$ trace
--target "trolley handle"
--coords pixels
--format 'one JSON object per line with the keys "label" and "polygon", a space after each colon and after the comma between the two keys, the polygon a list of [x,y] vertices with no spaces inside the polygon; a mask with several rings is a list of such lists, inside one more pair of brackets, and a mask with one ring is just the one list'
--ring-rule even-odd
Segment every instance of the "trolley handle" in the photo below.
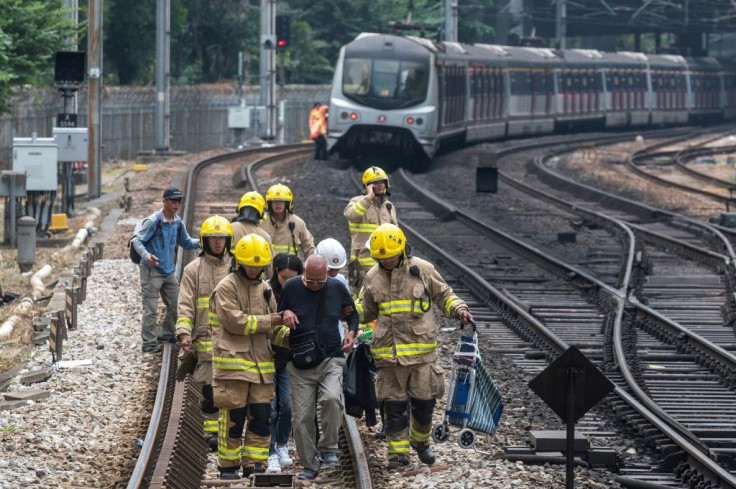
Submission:
{"label": "trolley handle", "polygon": [[[472,318],[471,320],[470,318],[469,323],[472,327],[473,333],[477,333],[477,329],[475,321]],[[462,331],[464,327],[463,323],[461,322],[459,327],[460,328],[458,329]]]}

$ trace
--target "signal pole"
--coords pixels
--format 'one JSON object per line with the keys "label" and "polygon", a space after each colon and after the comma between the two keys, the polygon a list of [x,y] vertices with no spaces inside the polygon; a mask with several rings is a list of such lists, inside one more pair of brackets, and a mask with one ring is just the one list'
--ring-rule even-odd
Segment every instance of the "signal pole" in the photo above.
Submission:
{"label": "signal pole", "polygon": [[556,0],[556,43],[558,49],[565,49],[566,29],[566,0]]}
{"label": "signal pole", "polygon": [[102,130],[101,126],[102,114],[102,72],[103,50],[102,22],[103,18],[103,0],[89,0],[88,55],[88,64],[89,68],[88,83],[88,191],[89,199],[99,198],[101,191],[101,161],[102,157],[101,146]]}
{"label": "signal pole", "polygon": [[261,46],[260,77],[260,88],[261,104],[265,107],[266,113],[266,129],[263,139],[272,140],[276,134],[275,76],[276,72],[275,67],[276,38],[275,33],[275,0],[261,0]]}
{"label": "signal pole", "polygon": [[444,3],[444,38],[444,42],[458,42],[457,21],[457,11],[458,7],[457,0],[445,0]]}
{"label": "signal pole", "polygon": [[170,0],[157,0],[156,19],[156,115],[155,123],[156,129],[156,153],[167,153],[170,149],[170,106],[169,102],[170,92],[169,84],[170,70]]}

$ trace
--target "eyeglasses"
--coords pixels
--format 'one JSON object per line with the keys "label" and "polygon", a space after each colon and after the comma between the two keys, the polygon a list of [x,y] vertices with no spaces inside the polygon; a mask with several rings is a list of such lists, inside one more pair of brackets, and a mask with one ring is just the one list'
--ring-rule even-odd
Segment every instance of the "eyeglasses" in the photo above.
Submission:
{"label": "eyeglasses", "polygon": [[323,280],[314,280],[305,278],[305,281],[307,285],[323,285],[326,283],[327,279]]}

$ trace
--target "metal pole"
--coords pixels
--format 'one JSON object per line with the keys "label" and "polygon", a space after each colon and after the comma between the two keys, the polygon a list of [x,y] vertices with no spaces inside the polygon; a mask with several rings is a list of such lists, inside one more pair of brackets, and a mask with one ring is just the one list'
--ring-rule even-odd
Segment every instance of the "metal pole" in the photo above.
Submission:
{"label": "metal pole", "polygon": [[103,0],[89,0],[88,52],[89,79],[88,88],[88,173],[88,194],[90,199],[100,197],[101,177],[101,161],[102,157],[101,146],[102,130],[101,126],[102,112],[102,83],[103,49],[102,23],[103,15]]}
{"label": "metal pole", "polygon": [[239,50],[238,55],[238,104],[240,107],[244,107],[243,92],[243,52]]}
{"label": "metal pole", "polygon": [[457,9],[458,7],[457,0],[445,0],[443,5],[444,15],[444,27],[445,25],[444,34],[444,42],[458,42],[457,25]]}
{"label": "metal pole", "polygon": [[566,29],[566,4],[567,0],[556,0],[556,43],[558,49],[565,49]]}
{"label": "metal pole", "polygon": [[260,82],[261,104],[265,107],[266,113],[266,130],[263,138],[269,140],[274,138],[276,133],[275,128],[276,124],[275,101],[275,0],[261,0],[261,64]]}
{"label": "metal pole", "polygon": [[575,401],[576,379],[576,371],[575,367],[571,366],[567,370],[568,377],[567,384],[567,405],[566,438],[566,489],[574,489],[574,449],[575,435],[574,431],[575,421]]}
{"label": "metal pole", "polygon": [[[78,26],[78,0],[62,0],[62,6],[69,10],[67,17],[72,21],[75,28]],[[78,99],[76,90],[71,93],[71,107],[67,111],[66,102],[65,98],[65,113],[70,114],[77,114],[78,110]],[[73,50],[77,50],[78,39],[76,33],[65,39],[65,43]]]}
{"label": "metal pole", "polygon": [[170,148],[170,131],[169,124],[170,120],[169,107],[169,86],[170,64],[170,0],[157,0],[156,21],[156,90],[157,94],[156,105],[156,152],[168,152]]}

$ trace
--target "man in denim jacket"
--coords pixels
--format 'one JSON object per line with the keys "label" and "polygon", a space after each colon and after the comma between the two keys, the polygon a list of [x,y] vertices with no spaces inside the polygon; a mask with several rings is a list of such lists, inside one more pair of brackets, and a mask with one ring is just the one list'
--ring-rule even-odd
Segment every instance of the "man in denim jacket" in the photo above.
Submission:
{"label": "man in denim jacket", "polygon": [[[177,214],[184,199],[183,193],[178,188],[168,187],[163,194],[163,208],[137,223],[131,244],[141,257],[140,267],[140,279],[143,309],[141,323],[142,348],[144,353],[154,353],[162,350],[156,341],[176,342],[175,323],[177,316],[177,302],[179,291],[179,283],[174,273],[176,246],[180,246],[185,249],[198,249],[200,245],[198,240],[189,236],[184,223]],[[159,294],[167,309],[166,315],[161,325],[161,332],[157,334],[157,311]]]}

